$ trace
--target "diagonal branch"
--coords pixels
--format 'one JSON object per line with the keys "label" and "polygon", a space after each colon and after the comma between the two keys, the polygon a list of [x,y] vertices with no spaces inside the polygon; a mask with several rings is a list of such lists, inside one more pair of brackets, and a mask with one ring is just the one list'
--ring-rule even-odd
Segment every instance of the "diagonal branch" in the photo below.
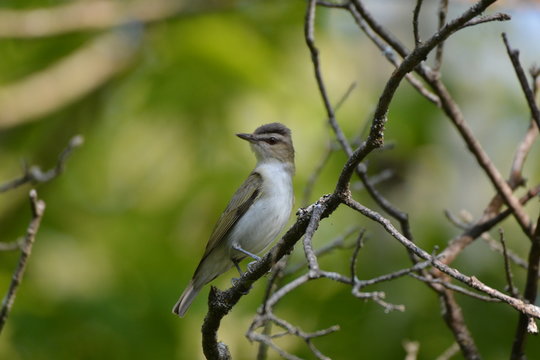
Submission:
{"label": "diagonal branch", "polygon": [[490,296],[505,302],[522,313],[535,318],[540,318],[540,307],[526,303],[519,299],[514,298],[505,294],[486,285],[473,276],[468,276],[461,273],[457,270],[448,266],[425,251],[417,246],[405,237],[392,225],[390,221],[382,216],[378,213],[366,207],[349,197],[342,200],[346,205],[372,220],[378,223],[393,237],[409,250],[421,258],[427,260],[431,259],[432,265],[440,271],[478,291],[482,292]]}
{"label": "diagonal branch", "polygon": [[21,282],[30,256],[37,232],[39,228],[45,209],[45,202],[39,199],[36,190],[31,190],[29,194],[30,202],[32,213],[32,219],[28,227],[23,246],[22,247],[20,257],[16,268],[13,274],[11,282],[7,293],[2,302],[0,313],[0,334],[2,330],[13,305],[18,288]]}
{"label": "diagonal branch", "polygon": [[534,120],[539,129],[540,127],[540,111],[536,103],[534,94],[528,83],[525,73],[523,69],[519,60],[519,50],[512,49],[508,41],[507,37],[505,33],[503,33],[502,36],[504,42],[509,56],[523,91],[529,107],[530,108],[531,116]]}
{"label": "diagonal branch", "polygon": [[[533,304],[536,302],[538,287],[538,277],[540,266],[540,217],[539,215],[537,222],[535,233],[533,234],[531,247],[529,251],[528,266],[527,276],[524,294],[524,298],[528,303]],[[514,341],[512,348],[511,359],[516,360],[523,359],[528,327],[531,316],[521,313],[519,317],[518,324]]]}
{"label": "diagonal branch", "polygon": [[[351,177],[360,162],[375,149],[381,147],[384,141],[384,128],[390,103],[402,79],[422,62],[430,51],[459,29],[464,24],[485,10],[494,0],[480,0],[461,15],[446,25],[433,36],[407,56],[391,76],[385,86],[376,108],[367,140],[355,150],[344,165],[339,177],[333,194],[321,198],[317,204],[322,207],[321,214],[322,219],[332,214],[342,201],[348,201],[347,205],[351,206],[349,202],[350,198],[349,185]],[[291,251],[293,246],[305,232],[312,217],[313,207],[300,212],[296,222],[276,245],[229,289],[224,292],[212,287],[209,297],[209,308],[202,327],[203,339],[203,350],[206,357],[210,359],[230,359],[228,348],[217,340],[217,333],[221,321],[244,294],[248,292],[251,285],[268,271],[274,264]],[[310,0],[306,13],[306,24],[305,31],[307,39],[313,38],[314,14],[316,1]],[[492,290],[476,280],[452,272],[453,276],[457,278],[482,291]],[[415,249],[422,254],[424,259],[431,259],[430,255],[419,249],[401,234],[394,229],[397,234],[401,235],[400,241],[411,244],[410,250]],[[522,306],[513,302],[507,296],[506,301],[521,309],[533,313],[537,307]],[[449,268],[438,261],[432,261],[437,268],[441,267],[450,272]],[[308,45],[313,53],[318,54],[318,50],[308,41]],[[500,296],[497,292],[495,297]]]}

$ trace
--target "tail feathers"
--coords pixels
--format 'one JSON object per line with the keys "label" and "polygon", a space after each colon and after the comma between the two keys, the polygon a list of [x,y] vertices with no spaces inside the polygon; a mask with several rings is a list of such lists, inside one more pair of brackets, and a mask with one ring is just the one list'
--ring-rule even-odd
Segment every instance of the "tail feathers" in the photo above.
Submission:
{"label": "tail feathers", "polygon": [[194,299],[201,289],[200,287],[195,288],[192,280],[180,297],[178,301],[173,308],[172,312],[178,316],[183,317],[189,308]]}

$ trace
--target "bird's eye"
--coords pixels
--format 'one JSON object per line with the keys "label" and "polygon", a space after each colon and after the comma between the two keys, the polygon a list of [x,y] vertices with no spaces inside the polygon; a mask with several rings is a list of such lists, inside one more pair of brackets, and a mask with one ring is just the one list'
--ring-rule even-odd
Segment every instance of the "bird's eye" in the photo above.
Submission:
{"label": "bird's eye", "polygon": [[271,137],[267,139],[264,141],[271,145],[273,145],[277,143],[278,141],[276,137]]}

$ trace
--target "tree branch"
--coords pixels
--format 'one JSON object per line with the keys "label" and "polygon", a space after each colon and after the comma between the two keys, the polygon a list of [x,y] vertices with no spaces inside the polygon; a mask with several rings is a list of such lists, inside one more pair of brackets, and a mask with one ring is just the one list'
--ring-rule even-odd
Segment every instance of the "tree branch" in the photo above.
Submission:
{"label": "tree branch", "polygon": [[378,223],[393,237],[409,250],[413,252],[421,258],[427,260],[431,259],[432,265],[440,271],[461,282],[472,288],[505,302],[517,310],[525,314],[536,318],[540,318],[540,308],[532,304],[528,304],[519,299],[516,299],[486,285],[473,276],[464,275],[454,268],[449,267],[420,248],[406,238],[392,225],[390,221],[382,216],[378,213],[362,205],[351,198],[346,198],[344,201],[346,205],[362,214],[368,218]]}
{"label": "tree branch", "polygon": [[[539,215],[537,222],[535,233],[533,234],[531,247],[529,253],[527,277],[524,293],[524,299],[530,304],[534,304],[537,298],[538,284],[538,277],[540,266],[540,217]],[[518,324],[516,331],[515,338],[512,348],[511,357],[512,360],[517,360],[524,359],[525,357],[524,349],[527,336],[527,332],[531,316],[523,313],[521,313],[519,317]]]}
{"label": "tree branch", "polygon": [[60,154],[55,167],[43,172],[39,166],[31,166],[30,168],[26,168],[24,175],[20,177],[0,185],[0,193],[7,191],[28,183],[34,184],[39,183],[47,182],[59,176],[64,170],[67,159],[70,157],[73,151],[84,143],[84,139],[81,135],[77,135],[70,139],[68,144]]}
{"label": "tree branch", "polygon": [[28,227],[17,266],[13,274],[11,282],[7,293],[2,302],[0,310],[0,334],[2,330],[13,305],[18,288],[22,280],[32,249],[45,209],[45,202],[39,199],[36,190],[31,190],[29,194],[30,202],[32,213],[32,219]]}
{"label": "tree branch", "polygon": [[535,99],[534,94],[527,81],[525,73],[520,63],[519,58],[519,50],[512,49],[505,33],[503,33],[502,36],[505,45],[515,71],[523,91],[529,107],[531,114],[532,120],[533,118],[537,125],[540,129],[540,111],[536,103]]}

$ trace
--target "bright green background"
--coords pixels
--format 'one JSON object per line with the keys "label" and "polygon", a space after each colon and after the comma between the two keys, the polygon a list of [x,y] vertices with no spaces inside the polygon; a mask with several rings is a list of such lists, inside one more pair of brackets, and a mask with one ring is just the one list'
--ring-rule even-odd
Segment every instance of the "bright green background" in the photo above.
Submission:
{"label": "bright green background", "polygon": [[[299,207],[306,182],[324,152],[330,137],[303,35],[304,1],[257,1],[244,3],[230,10],[186,15],[144,27],[137,58],[127,70],[86,97],[37,121],[0,131],[0,180],[8,180],[20,174],[21,160],[48,168],[72,135],[81,133],[86,143],[74,153],[63,176],[36,188],[48,205],[25,277],[8,322],[0,338],[0,358],[13,360],[74,359],[201,359],[200,332],[208,289],[203,290],[184,319],[173,317],[169,311],[189,279],[215,222],[233,192],[255,164],[247,146],[233,135],[237,132],[249,132],[265,122],[282,121],[292,129],[297,155],[296,198]],[[428,252],[460,233],[443,216],[444,209],[457,213],[464,208],[478,218],[494,191],[440,111],[403,84],[392,105],[385,137],[396,149],[370,155],[370,174],[389,168],[396,171],[395,178],[379,187],[382,192],[409,214],[416,240]],[[454,342],[440,315],[438,299],[426,286],[408,277],[366,290],[386,291],[388,302],[404,304],[407,312],[385,314],[380,306],[351,297],[350,288],[321,279],[292,292],[277,308],[277,314],[308,332],[339,324],[342,330],[315,341],[324,354],[336,359],[403,359],[403,340],[420,341],[420,359],[433,359]],[[460,33],[447,45],[446,80],[481,142],[505,175],[508,171],[514,147],[527,127],[528,112],[498,34],[506,30],[516,47],[521,47],[525,66],[540,58],[539,50],[523,39],[531,33],[529,20],[539,20],[537,8],[516,9],[513,24],[489,24]],[[333,101],[337,101],[353,81],[358,85],[337,116],[348,137],[355,138],[364,126],[392,69],[343,13],[327,10],[318,13],[318,38],[324,74]],[[331,218],[324,221],[314,239],[317,248],[354,225],[368,228],[368,239],[359,257],[359,277],[368,279],[409,265],[406,253],[398,243],[356,213],[341,207]],[[83,45],[95,34],[71,34],[30,40],[0,39],[0,82],[6,85],[44,68]],[[518,314],[507,306],[484,303],[457,295],[484,359],[507,359]],[[265,280],[261,280],[224,320],[219,334],[237,359],[254,359],[257,347],[243,337],[262,298]],[[501,290],[505,286],[502,259],[479,240],[453,265]],[[30,218],[26,187],[0,195],[0,241],[12,241],[23,234]],[[375,7],[374,12],[410,45],[412,37],[409,24],[414,1],[404,6]],[[322,174],[310,201],[331,192],[346,157],[336,152]],[[340,250],[320,260],[323,268],[348,274],[350,250]],[[0,291],[5,292],[19,254],[0,253]],[[528,243],[510,220],[503,224],[511,247],[525,257]],[[538,183],[540,172],[539,149],[536,145],[525,170],[530,185]],[[302,341],[287,336],[277,343],[298,356],[313,358]],[[427,5],[424,12],[424,38],[432,29],[434,6]],[[538,338],[529,339],[530,359],[540,355]],[[221,288],[228,287],[233,271],[214,282]],[[534,219],[538,213],[537,200],[526,208]],[[363,192],[354,197],[379,210]],[[516,283],[523,285],[524,271],[515,268]],[[302,259],[300,248],[295,251],[294,262]],[[37,5],[56,5],[50,1],[33,1]]]}

